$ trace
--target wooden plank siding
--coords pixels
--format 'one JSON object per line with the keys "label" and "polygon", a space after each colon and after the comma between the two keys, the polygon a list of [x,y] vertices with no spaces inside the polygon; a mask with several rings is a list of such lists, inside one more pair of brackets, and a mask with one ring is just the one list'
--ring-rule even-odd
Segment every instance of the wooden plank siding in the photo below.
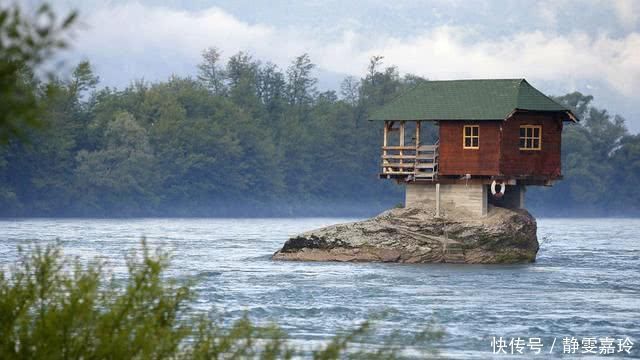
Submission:
{"label": "wooden plank siding", "polygon": [[[439,169],[438,174],[442,176],[461,176],[467,174],[474,176],[539,177],[555,179],[561,176],[561,148],[562,114],[523,113],[518,112],[507,120],[487,121],[440,121],[439,126],[440,141],[439,148]],[[542,126],[541,150],[520,150],[519,141],[519,131],[521,125],[538,125]],[[463,129],[465,125],[479,125],[479,149],[463,149]]]}
{"label": "wooden plank siding", "polygon": [[[552,179],[561,176],[561,136],[563,124],[560,116],[551,114],[516,113],[502,125],[502,132],[500,168],[502,175],[519,177],[526,176],[544,176]],[[537,125],[542,126],[541,150],[520,150],[519,136],[520,125]]]}
{"label": "wooden plank siding", "polygon": [[[462,175],[466,174],[490,176],[499,175],[500,149],[500,127],[503,121],[441,121],[439,124],[440,133],[439,148],[439,175]],[[463,129],[464,125],[479,125],[479,149],[463,149]]]}

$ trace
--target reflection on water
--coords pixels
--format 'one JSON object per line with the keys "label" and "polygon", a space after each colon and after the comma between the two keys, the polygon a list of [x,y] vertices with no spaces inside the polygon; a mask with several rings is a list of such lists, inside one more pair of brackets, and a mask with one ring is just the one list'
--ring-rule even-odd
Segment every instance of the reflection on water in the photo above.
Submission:
{"label": "reflection on water", "polygon": [[257,321],[276,320],[293,338],[307,342],[325,339],[339,328],[352,327],[373,312],[389,309],[395,311],[380,325],[385,330],[399,329],[420,330],[431,318],[446,328],[445,352],[453,357],[491,357],[491,336],[560,338],[566,336],[630,336],[635,344],[632,354],[640,354],[640,220],[629,219],[543,219],[538,221],[540,239],[544,239],[536,264],[496,266],[432,264],[427,265],[275,262],[269,258],[291,234],[351,219],[322,218],[318,219],[144,219],[122,220],[52,219],[0,220],[0,263],[8,264],[16,258],[17,246],[32,240],[40,244],[60,238],[66,254],[86,259],[97,257],[105,259],[117,276],[125,275],[124,256],[127,251],[138,246],[140,237],[146,236],[151,246],[160,245],[172,252],[173,260],[169,276],[180,278],[194,277],[198,280],[195,307],[208,310],[213,308],[238,317],[246,310]]}

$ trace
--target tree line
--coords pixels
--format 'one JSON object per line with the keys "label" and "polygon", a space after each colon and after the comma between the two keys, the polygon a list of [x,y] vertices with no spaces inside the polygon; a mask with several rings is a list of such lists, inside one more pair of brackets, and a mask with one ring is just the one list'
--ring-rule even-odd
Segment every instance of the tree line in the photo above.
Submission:
{"label": "tree line", "polygon": [[[382,125],[367,121],[368,113],[417,83],[428,80],[410,74],[402,76],[396,67],[384,65],[382,56],[372,57],[362,78],[346,77],[337,91],[319,91],[314,65],[307,53],[297,57],[284,69],[240,51],[224,62],[217,48],[204,50],[197,77],[173,75],[168,80],[151,83],[139,80],[123,89],[101,87],[89,61],[79,63],[67,80],[53,77],[44,81],[26,71],[20,75],[21,86],[29,86],[39,103],[41,128],[19,128],[21,136],[0,144],[0,216],[258,216],[369,215],[402,202],[402,187],[378,179]],[[634,187],[640,180],[640,136],[629,134],[621,117],[592,106],[593,97],[575,92],[556,99],[574,108],[582,123],[566,127],[563,136],[563,172],[566,178],[551,188],[532,188],[527,193],[530,208],[538,215],[640,215],[640,197]],[[425,130],[433,140],[436,130],[431,126]]]}

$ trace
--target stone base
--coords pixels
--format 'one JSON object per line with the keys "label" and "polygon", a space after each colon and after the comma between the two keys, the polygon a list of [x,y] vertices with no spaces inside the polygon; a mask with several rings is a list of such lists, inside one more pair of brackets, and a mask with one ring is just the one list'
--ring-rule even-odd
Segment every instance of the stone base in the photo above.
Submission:
{"label": "stone base", "polygon": [[[447,262],[482,263],[517,263],[534,261],[539,247],[536,234],[536,220],[525,210],[512,210],[496,207],[490,207],[487,216],[481,218],[475,217],[462,217],[454,211],[449,211],[448,216],[436,217],[434,212],[435,204],[418,208],[392,209],[366,221],[335,225],[311,231],[292,237],[272,257],[277,260],[329,261],[365,261],[419,263]],[[457,250],[453,255],[451,249]]]}

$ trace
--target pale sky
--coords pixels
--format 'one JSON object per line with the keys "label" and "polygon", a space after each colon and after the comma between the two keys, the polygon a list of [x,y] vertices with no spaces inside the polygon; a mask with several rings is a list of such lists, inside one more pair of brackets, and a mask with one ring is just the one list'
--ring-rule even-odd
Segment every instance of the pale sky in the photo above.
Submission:
{"label": "pale sky", "polygon": [[[241,50],[251,53],[256,59],[273,62],[284,68],[296,56],[307,51],[318,68],[321,88],[338,90],[339,82],[347,75],[362,76],[371,55],[383,55],[385,64],[398,66],[401,73],[413,73],[431,79],[492,78],[524,78],[546,94],[559,95],[576,90],[595,96],[597,105],[624,116],[632,132],[640,131],[640,43],[640,1],[631,0],[589,1],[543,0],[532,1],[414,0],[374,0],[370,1],[304,0],[291,1],[209,0],[182,1],[172,0],[107,1],[87,0],[55,0],[58,10],[73,8],[80,10],[83,26],[77,32],[69,57],[71,63],[87,58],[94,64],[103,85],[123,87],[135,79],[164,80],[172,74],[194,75],[203,49],[214,45],[227,57]],[[33,0],[23,0],[29,5],[38,4]]]}

